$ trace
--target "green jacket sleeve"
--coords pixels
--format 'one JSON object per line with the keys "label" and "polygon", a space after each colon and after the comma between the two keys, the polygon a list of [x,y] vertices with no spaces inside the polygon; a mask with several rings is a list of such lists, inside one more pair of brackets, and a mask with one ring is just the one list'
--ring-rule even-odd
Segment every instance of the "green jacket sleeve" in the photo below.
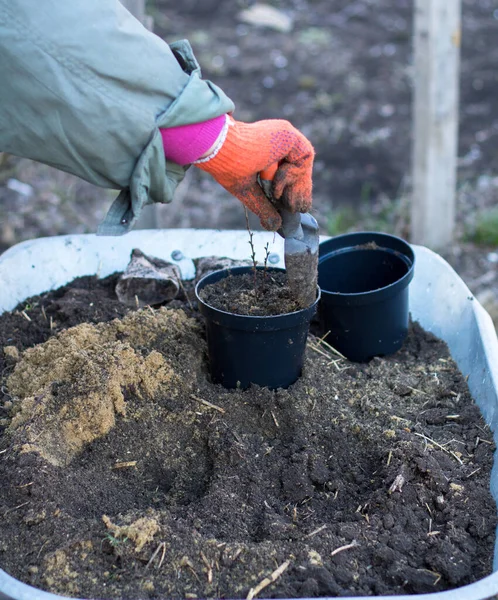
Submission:
{"label": "green jacket sleeve", "polygon": [[116,0],[77,0],[70,2],[51,0],[35,3],[31,0],[0,0],[0,150],[42,162],[71,173],[99,186],[122,190],[98,231],[103,234],[122,234],[132,227],[145,204],[171,201],[174,191],[184,175],[185,169],[165,159],[159,128],[199,122],[233,111],[233,104],[219,88],[208,81],[202,80],[199,67],[187,41],[176,42],[170,46],[148,31]]}

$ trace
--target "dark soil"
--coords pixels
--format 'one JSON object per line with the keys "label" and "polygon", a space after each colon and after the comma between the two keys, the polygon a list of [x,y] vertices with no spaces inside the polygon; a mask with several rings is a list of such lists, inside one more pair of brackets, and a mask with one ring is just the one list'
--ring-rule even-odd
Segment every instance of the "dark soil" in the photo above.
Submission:
{"label": "dark soil", "polygon": [[114,296],[115,276],[102,281],[86,277],[58,291],[35,298],[0,318],[0,348],[10,347],[2,355],[0,462],[0,567],[18,579],[58,594],[105,598],[242,598],[280,566],[280,575],[259,597],[339,596],[435,592],[465,585],[491,573],[497,509],[488,489],[493,453],[492,435],[469,394],[465,379],[450,357],[446,345],[414,324],[402,349],[393,356],[357,365],[338,358],[310,335],[303,377],[288,390],[226,390],[209,382],[205,362],[205,344],[198,314],[177,300],[167,308],[132,311],[119,305]]}
{"label": "dark soil", "polygon": [[264,270],[253,270],[245,274],[230,275],[215,283],[205,286],[200,292],[201,299],[214,308],[235,314],[253,316],[264,316],[279,315],[294,312],[301,309],[288,284],[287,273]]}

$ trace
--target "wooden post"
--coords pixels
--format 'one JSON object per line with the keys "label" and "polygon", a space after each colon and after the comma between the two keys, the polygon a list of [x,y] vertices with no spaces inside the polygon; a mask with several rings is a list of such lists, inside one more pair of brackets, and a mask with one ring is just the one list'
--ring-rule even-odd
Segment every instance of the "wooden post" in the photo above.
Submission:
{"label": "wooden post", "polygon": [[413,167],[413,194],[411,206],[411,241],[437,249],[441,249],[451,243],[454,234],[458,129],[459,65],[461,26],[461,0],[415,0],[414,39],[414,52]]}
{"label": "wooden post", "polygon": [[[145,0],[121,0],[121,2],[130,13],[142,23],[145,27],[151,31],[153,30],[153,20],[145,11]],[[158,206],[155,204],[144,206],[141,215],[136,224],[134,229],[155,229],[159,227],[159,223]]]}

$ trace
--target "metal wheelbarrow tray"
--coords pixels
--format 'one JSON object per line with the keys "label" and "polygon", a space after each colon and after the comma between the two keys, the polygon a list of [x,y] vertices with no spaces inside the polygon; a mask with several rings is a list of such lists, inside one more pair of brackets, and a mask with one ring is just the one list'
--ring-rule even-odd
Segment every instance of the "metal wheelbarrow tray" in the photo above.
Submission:
{"label": "metal wheelbarrow tray", "polygon": [[[174,262],[180,267],[184,279],[193,278],[195,271],[192,259],[209,255],[226,256],[237,259],[246,259],[249,255],[248,239],[245,231],[229,231],[179,229],[175,230],[145,230],[132,232],[121,238],[74,235],[37,239],[16,245],[0,256],[0,313],[11,310],[20,302],[31,296],[59,287],[80,276],[93,275],[103,277],[126,268],[132,248],[139,248],[145,253]],[[473,296],[462,280],[440,256],[424,247],[414,246],[416,257],[415,275],[410,287],[410,311],[413,319],[447,343],[454,358],[463,374],[468,376],[469,388],[485,419],[496,437],[498,414],[498,341],[491,318]],[[494,573],[472,584],[449,591],[415,596],[425,600],[486,600],[498,593],[498,552],[495,544]],[[0,600],[59,600],[63,597],[36,589],[15,579],[0,569]],[[270,244],[272,266],[283,266],[283,239],[266,232],[255,232],[254,237],[257,259],[262,262],[266,243]],[[498,466],[495,459],[491,477],[491,492],[498,501]],[[407,600],[415,597],[403,595],[395,598]]]}

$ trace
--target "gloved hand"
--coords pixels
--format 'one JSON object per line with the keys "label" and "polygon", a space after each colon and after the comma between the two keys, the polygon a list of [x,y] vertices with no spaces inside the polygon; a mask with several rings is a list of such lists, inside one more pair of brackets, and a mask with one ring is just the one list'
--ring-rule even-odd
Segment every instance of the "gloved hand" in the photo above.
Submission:
{"label": "gloved hand", "polygon": [[285,120],[265,120],[249,124],[236,121],[228,115],[226,136],[223,140],[224,131],[214,149],[208,157],[195,162],[195,166],[211,174],[220,184],[260,218],[261,224],[265,229],[275,231],[281,227],[281,219],[276,209],[266,197],[258,182],[257,174],[278,162],[279,167],[273,179],[272,196],[291,212],[308,212],[312,203],[312,168],[315,150],[305,136]]}

